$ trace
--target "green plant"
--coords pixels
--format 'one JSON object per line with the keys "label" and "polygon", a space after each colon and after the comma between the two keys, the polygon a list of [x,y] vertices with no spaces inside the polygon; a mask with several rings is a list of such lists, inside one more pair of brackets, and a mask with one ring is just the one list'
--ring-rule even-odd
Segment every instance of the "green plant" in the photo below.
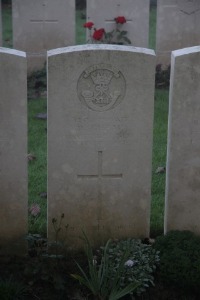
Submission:
{"label": "green plant", "polygon": [[[56,254],[55,252],[55,254],[58,259],[58,255],[59,251],[60,250],[64,248],[64,241],[59,241],[59,233],[61,232],[62,228],[62,222],[64,218],[64,214],[61,214],[59,223],[58,220],[55,218],[52,219],[52,224],[54,229],[55,235],[55,241],[49,245],[52,247],[52,245],[55,249]],[[68,224],[64,226],[67,231],[69,225]]]}
{"label": "green plant", "polygon": [[1,27],[3,38],[3,47],[12,48],[12,19],[11,6],[11,2],[10,0],[8,1],[4,1],[2,7],[2,27]]}
{"label": "green plant", "polygon": [[90,43],[119,44],[131,44],[131,42],[127,36],[127,31],[123,30],[122,31],[122,27],[126,22],[126,18],[123,16],[119,16],[115,18],[114,19],[115,23],[115,27],[112,31],[108,32],[106,32],[104,28],[96,29],[93,22],[88,22],[83,25],[83,26],[89,30],[89,38],[88,42]]}
{"label": "green plant", "polygon": [[[29,99],[33,97],[34,96],[34,98],[37,97],[39,97],[41,93],[43,93],[47,88],[47,80],[46,67],[46,63],[43,68],[41,70],[35,71],[28,76],[28,97]],[[34,92],[34,95],[33,94]]]}
{"label": "green plant", "polygon": [[155,83],[156,88],[169,88],[170,82],[170,64],[167,68],[163,69],[161,64],[159,64],[156,66]]}
{"label": "green plant", "polygon": [[66,274],[66,270],[64,270],[65,260],[63,259],[59,259],[58,261],[58,258],[54,256],[54,257],[47,255],[41,255],[31,260],[30,261],[25,267],[23,275],[27,282],[32,282],[32,285],[36,285],[39,283],[50,285],[52,287],[56,290],[60,290],[60,291],[65,289],[65,280],[64,271]]}
{"label": "green plant", "polygon": [[199,293],[200,273],[200,237],[196,235],[189,231],[171,231],[165,235],[157,238],[153,248],[160,251],[160,262],[159,275],[162,280],[166,283],[175,287],[180,288],[186,291],[192,290]]}
{"label": "green plant", "polygon": [[[29,255],[32,257],[36,257],[33,263],[28,264],[25,269],[24,272],[25,277],[30,278],[34,284],[41,280],[44,283],[50,284],[57,290],[64,290],[64,285],[65,281],[62,272],[63,266],[63,262],[65,262],[63,255],[58,255],[59,250],[62,249],[63,245],[59,240],[59,233],[62,228],[62,222],[64,218],[64,214],[62,214],[59,221],[53,217],[52,222],[55,233],[55,241],[52,243],[48,243],[46,239],[43,239],[40,235],[36,234],[32,235],[30,233],[27,237],[29,244]],[[53,250],[56,254],[51,254]],[[68,228],[68,225],[64,227]]]}
{"label": "green plant", "polygon": [[43,239],[41,235],[37,234],[31,234],[29,233],[26,237],[25,239],[28,241],[28,253],[30,257],[40,257],[45,254],[46,254],[47,250],[47,239],[44,238]]}
{"label": "green plant", "polygon": [[21,300],[26,298],[24,297],[28,295],[28,290],[24,284],[20,282],[15,281],[11,276],[10,278],[6,280],[1,280],[0,278],[0,299],[3,300]]}
{"label": "green plant", "polygon": [[100,261],[100,263],[97,262],[93,253],[92,248],[88,239],[85,233],[83,233],[85,244],[85,250],[88,262],[88,271],[89,275],[83,270],[81,266],[77,263],[77,265],[82,275],[72,274],[71,276],[89,289],[92,294],[96,299],[103,300],[115,300],[119,299],[128,294],[132,292],[139,286],[139,282],[133,281],[128,283],[123,287],[120,286],[120,281],[123,276],[125,268],[124,266],[126,261],[129,256],[129,252],[128,249],[125,251],[118,262],[118,265],[112,277],[110,275],[111,273],[109,259],[110,239],[106,244],[106,245],[103,249]]}
{"label": "green plant", "polygon": [[[45,283],[50,284],[57,290],[65,290],[65,284],[64,286],[65,280],[63,274],[63,269],[65,261],[65,256],[60,254],[64,252],[64,242],[59,240],[59,234],[63,228],[62,223],[64,218],[64,214],[61,214],[59,221],[55,218],[52,219],[52,224],[54,229],[55,235],[55,239],[52,243],[48,243],[47,239],[43,239],[40,235],[36,234],[29,234],[26,238],[29,243],[29,255],[35,258],[34,262],[27,265],[24,272],[25,277],[30,278],[34,284],[35,282],[41,281]],[[65,225],[65,229],[67,229],[69,225]]]}
{"label": "green plant", "polygon": [[[140,283],[133,293],[140,294],[145,291],[150,285],[154,285],[154,279],[153,274],[159,261],[159,257],[158,252],[149,245],[144,244],[138,239],[125,239],[127,240],[115,241],[111,242],[107,251],[108,261],[109,277],[113,278],[118,270],[118,266],[124,255],[124,253],[128,253],[127,260],[124,265],[123,274],[120,278],[119,283],[120,287],[123,288],[132,282]],[[100,258],[104,251],[104,246],[100,251]]]}

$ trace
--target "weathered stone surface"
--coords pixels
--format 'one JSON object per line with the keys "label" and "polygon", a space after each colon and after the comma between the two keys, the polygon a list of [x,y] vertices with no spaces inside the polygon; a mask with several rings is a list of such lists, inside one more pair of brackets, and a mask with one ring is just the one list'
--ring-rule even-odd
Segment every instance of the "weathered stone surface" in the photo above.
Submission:
{"label": "weathered stone surface", "polygon": [[96,245],[103,243],[109,238],[138,237],[149,237],[149,227],[151,183],[151,163],[152,141],[154,77],[155,59],[154,51],[146,49],[127,46],[99,45],[84,45],[53,50],[48,52],[48,236],[50,241],[54,240],[55,233],[51,222],[53,218],[59,219],[63,212],[65,216],[65,222],[69,224],[67,235],[65,236],[65,231],[59,233],[60,239],[66,237],[66,241],[70,247],[78,247],[82,244],[79,238],[83,228],[91,241]]}
{"label": "weathered stone surface", "polygon": [[157,0],[157,30],[156,45],[157,63],[160,63],[164,65],[168,65],[170,63],[171,51],[174,50],[192,46],[200,45],[200,0]]}
{"label": "weathered stone surface", "polygon": [[171,87],[170,94],[169,117],[168,146],[167,165],[166,198],[165,221],[165,231],[176,230],[190,230],[200,234],[200,225],[199,221],[200,209],[199,201],[200,197],[200,144],[199,140],[200,126],[200,120],[199,116],[200,110],[200,57],[200,46],[174,51],[172,53]]}
{"label": "weathered stone surface", "polygon": [[0,205],[1,203],[0,216],[1,223],[0,230],[0,254],[7,254],[11,253],[20,255],[24,253],[26,248],[24,238],[27,233],[27,204],[28,200],[27,185],[27,104],[27,92],[26,87],[27,76],[26,57],[24,52],[4,48],[0,48],[0,136]]}
{"label": "weathered stone surface", "polygon": [[150,1],[148,0],[94,0],[87,0],[87,21],[93,21],[96,28],[105,28],[106,32],[111,31],[115,28],[115,23],[114,18],[119,16],[123,16],[127,19],[127,23],[123,24],[123,29],[128,31],[127,37],[131,40],[133,46],[142,47],[148,47],[149,31],[149,13]]}
{"label": "weathered stone surface", "polygon": [[13,42],[14,48],[27,52],[28,62],[28,72],[43,68],[46,58],[46,52],[47,50],[75,44],[75,0],[23,0],[13,0]]}

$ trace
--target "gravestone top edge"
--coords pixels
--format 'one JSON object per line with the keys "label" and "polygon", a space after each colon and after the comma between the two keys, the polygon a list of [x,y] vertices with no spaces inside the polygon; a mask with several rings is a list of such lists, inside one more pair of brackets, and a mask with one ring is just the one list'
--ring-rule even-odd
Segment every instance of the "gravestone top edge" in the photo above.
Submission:
{"label": "gravestone top edge", "polygon": [[176,57],[189,54],[200,52],[200,46],[194,46],[192,47],[188,47],[172,51],[172,56],[175,57]]}
{"label": "gravestone top edge", "polygon": [[23,51],[21,51],[13,49],[8,48],[0,47],[0,53],[11,54],[11,55],[15,55],[23,57],[27,58],[26,57],[26,53]]}
{"label": "gravestone top edge", "polygon": [[47,51],[47,55],[48,57],[60,54],[75,52],[85,51],[100,50],[120,51],[127,52],[137,53],[141,53],[149,55],[155,56],[155,51],[151,49],[138,47],[129,46],[121,45],[100,44],[99,44],[89,44],[85,45],[82,45],[65,47],[61,48],[54,49]]}

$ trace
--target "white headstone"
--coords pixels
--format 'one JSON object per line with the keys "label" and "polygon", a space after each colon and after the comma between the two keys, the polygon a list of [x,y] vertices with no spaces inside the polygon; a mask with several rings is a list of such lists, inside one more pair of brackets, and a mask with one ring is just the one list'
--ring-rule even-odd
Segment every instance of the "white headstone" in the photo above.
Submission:
{"label": "white headstone", "polygon": [[157,28],[156,47],[157,63],[163,64],[164,66],[170,64],[171,51],[174,50],[192,46],[200,45],[200,0],[157,0]]}
{"label": "white headstone", "polygon": [[165,231],[176,230],[190,230],[196,233],[200,234],[200,225],[199,221],[200,209],[199,198],[200,200],[200,144],[199,140],[200,128],[200,84],[200,46],[173,51],[172,53],[170,98],[169,113],[168,148],[167,165],[166,198]]}
{"label": "white headstone", "polygon": [[86,45],[52,50],[48,52],[48,237],[51,242],[55,236],[51,221],[54,218],[58,219],[63,212],[69,227],[67,235],[67,241],[71,246],[79,247],[81,242],[78,238],[83,228],[91,241],[96,245],[104,242],[110,238],[137,237],[149,237],[150,200],[151,196],[151,163],[154,95],[154,78],[155,56],[152,50],[127,46],[101,45]]}
{"label": "white headstone", "polygon": [[47,50],[75,44],[75,0],[23,0],[13,0],[13,42],[14,48],[27,52],[28,58],[28,72],[42,68],[46,59],[46,52]]}
{"label": "white headstone", "polygon": [[122,30],[127,30],[127,36],[131,41],[133,46],[142,47],[148,47],[149,33],[149,13],[150,1],[148,0],[94,0],[87,0],[87,21],[92,21],[97,29],[100,28],[104,28],[107,32],[111,31],[116,27],[114,19],[119,16],[123,16],[126,18],[127,22],[123,25]]}
{"label": "white headstone", "polygon": [[27,77],[26,56],[24,52],[4,48],[0,48],[0,108],[0,195],[1,193],[0,203],[1,207],[0,212],[1,227],[0,225],[0,254],[6,254],[11,253],[20,255],[25,253],[25,236],[27,233],[27,204],[28,200],[27,185],[27,92],[26,88],[27,84]]}

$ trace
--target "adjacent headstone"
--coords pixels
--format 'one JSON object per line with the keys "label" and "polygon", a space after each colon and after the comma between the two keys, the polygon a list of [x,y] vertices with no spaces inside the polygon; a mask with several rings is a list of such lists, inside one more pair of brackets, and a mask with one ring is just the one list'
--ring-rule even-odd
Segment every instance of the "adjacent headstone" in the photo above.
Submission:
{"label": "adjacent headstone", "polygon": [[27,204],[28,200],[27,185],[27,92],[26,87],[27,77],[26,56],[24,52],[4,48],[0,48],[0,123],[0,206],[1,206],[0,213],[1,226],[0,227],[0,254],[16,254],[20,255],[25,253],[26,246],[25,243],[25,236],[27,233]]}
{"label": "adjacent headstone", "polygon": [[162,64],[165,69],[165,66],[170,64],[171,51],[174,50],[192,46],[200,45],[200,0],[157,0],[157,28],[156,47],[157,63]]}
{"label": "adjacent headstone", "polygon": [[0,48],[2,45],[2,13],[1,4],[1,0],[0,2]]}
{"label": "adjacent headstone", "polygon": [[200,197],[200,144],[199,140],[200,126],[200,120],[199,116],[200,112],[200,46],[173,51],[172,53],[170,98],[169,113],[168,148],[167,163],[166,198],[165,227],[165,232],[172,230],[190,230],[196,233],[200,234],[200,225],[199,221],[200,209],[199,201]]}
{"label": "adjacent headstone", "polygon": [[27,52],[28,58],[28,71],[30,72],[42,68],[46,59],[46,52],[47,50],[75,44],[75,0],[23,0],[13,0],[13,42],[14,48]]}
{"label": "adjacent headstone", "polygon": [[48,52],[48,237],[51,242],[55,239],[55,232],[52,225],[52,219],[58,219],[64,212],[65,218],[65,223],[69,225],[68,231],[59,232],[59,240],[65,237],[71,248],[82,246],[79,237],[84,229],[90,241],[97,245],[101,244],[110,238],[139,237],[149,237],[149,227],[151,188],[151,163],[154,95],[154,80],[155,56],[152,50],[127,46],[101,45],[85,45],[52,50]]}
{"label": "adjacent headstone", "polygon": [[148,0],[94,0],[87,0],[87,21],[92,21],[95,25],[96,28],[104,28],[108,32],[112,31],[116,27],[114,19],[119,16],[123,16],[127,19],[127,23],[123,24],[123,30],[126,30],[128,32],[127,37],[130,39],[133,46],[142,47],[148,47],[149,35],[149,15],[150,1]]}

